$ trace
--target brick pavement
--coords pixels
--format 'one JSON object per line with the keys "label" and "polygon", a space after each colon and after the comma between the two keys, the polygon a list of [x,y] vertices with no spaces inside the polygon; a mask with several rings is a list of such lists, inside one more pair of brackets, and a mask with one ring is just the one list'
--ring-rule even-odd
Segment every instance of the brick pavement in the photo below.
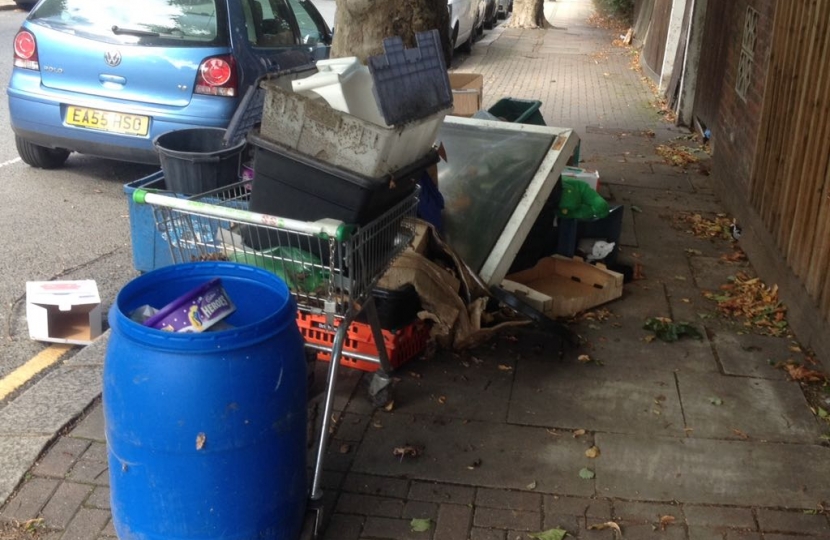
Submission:
{"label": "brick pavement", "polygon": [[[822,508],[830,499],[830,453],[819,437],[828,430],[812,416],[798,386],[769,364],[792,355],[790,340],[749,335],[712,320],[712,308],[699,291],[716,287],[738,268],[719,261],[728,245],[697,239],[671,227],[671,216],[683,211],[722,212],[705,178],[669,167],[654,156],[654,144],[684,133],[662,122],[652,107],[648,87],[630,67],[628,52],[611,47],[612,34],[584,23],[590,0],[560,0],[546,4],[554,28],[538,32],[495,29],[456,68],[485,74],[485,107],[506,96],[541,100],[547,124],[575,127],[583,141],[583,159],[603,172],[604,194],[612,201],[642,210],[626,213],[622,255],[643,262],[649,279],[627,285],[624,298],[609,305],[608,319],[582,322],[576,328],[588,342],[584,349],[563,351],[551,337],[527,328],[460,355],[441,353],[429,361],[414,362],[399,372],[394,412],[375,411],[368,403],[357,372],[342,372],[337,401],[338,420],[323,476],[329,522],[323,538],[337,540],[430,539],[512,540],[529,538],[527,533],[558,527],[581,539],[614,539],[614,532],[589,527],[614,520],[626,539],[748,539],[784,540],[830,538],[830,524]],[[41,518],[41,538],[58,540],[113,538],[101,406],[97,404],[43,454],[0,511],[0,517],[18,522]],[[641,326],[644,317],[660,315],[695,321],[704,313],[704,340],[648,344]],[[423,444],[425,454],[412,461],[391,457],[391,448],[406,442]],[[410,530],[412,518],[430,519],[430,530],[419,534]],[[595,444],[601,456],[590,460],[583,452]],[[587,365],[577,360],[577,353],[588,353],[596,361]],[[578,473],[583,467],[592,469],[596,477],[582,480]]]}

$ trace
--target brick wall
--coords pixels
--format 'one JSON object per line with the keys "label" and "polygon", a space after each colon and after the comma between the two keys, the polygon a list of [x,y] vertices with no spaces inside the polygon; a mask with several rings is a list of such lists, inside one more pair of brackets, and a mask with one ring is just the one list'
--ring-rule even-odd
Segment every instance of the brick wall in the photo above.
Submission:
{"label": "brick wall", "polygon": [[[762,110],[764,89],[772,37],[776,0],[731,0],[727,2],[709,2],[710,9],[707,14],[704,47],[712,46],[714,50],[702,52],[700,89],[695,101],[695,112],[712,132],[713,158],[712,168],[747,196]],[[739,96],[735,89],[747,6],[752,6],[759,14],[751,82],[745,100]]]}

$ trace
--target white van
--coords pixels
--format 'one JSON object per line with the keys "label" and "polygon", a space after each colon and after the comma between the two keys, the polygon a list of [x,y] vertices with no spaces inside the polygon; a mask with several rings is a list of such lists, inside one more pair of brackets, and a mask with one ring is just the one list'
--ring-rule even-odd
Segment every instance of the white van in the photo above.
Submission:
{"label": "white van", "polygon": [[450,24],[449,34],[453,49],[459,48],[465,52],[470,52],[473,44],[477,35],[480,34],[479,27],[483,27],[483,15],[485,0],[448,0],[448,4]]}

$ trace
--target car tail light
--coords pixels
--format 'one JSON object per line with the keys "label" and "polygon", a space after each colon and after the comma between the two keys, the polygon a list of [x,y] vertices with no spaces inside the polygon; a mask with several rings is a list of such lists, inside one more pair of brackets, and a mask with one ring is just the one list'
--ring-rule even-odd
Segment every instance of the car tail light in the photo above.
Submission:
{"label": "car tail light", "polygon": [[36,40],[33,34],[25,30],[21,30],[16,35],[14,41],[14,66],[26,69],[39,70],[39,65]]}
{"label": "car tail light", "polygon": [[199,68],[195,88],[195,93],[200,94],[233,97],[237,95],[238,80],[234,57],[229,55],[206,58],[201,64]]}

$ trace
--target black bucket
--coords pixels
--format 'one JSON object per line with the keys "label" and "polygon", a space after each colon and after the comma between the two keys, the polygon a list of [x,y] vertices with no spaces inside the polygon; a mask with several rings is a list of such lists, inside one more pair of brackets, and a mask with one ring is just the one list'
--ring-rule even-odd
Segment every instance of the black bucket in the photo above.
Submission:
{"label": "black bucket", "polygon": [[153,142],[158,152],[167,189],[176,193],[189,194],[197,194],[226,186],[239,180],[239,171],[241,155],[246,143],[244,139],[235,145],[225,146],[223,140],[226,130],[221,128],[193,128],[173,131],[158,136]]}

